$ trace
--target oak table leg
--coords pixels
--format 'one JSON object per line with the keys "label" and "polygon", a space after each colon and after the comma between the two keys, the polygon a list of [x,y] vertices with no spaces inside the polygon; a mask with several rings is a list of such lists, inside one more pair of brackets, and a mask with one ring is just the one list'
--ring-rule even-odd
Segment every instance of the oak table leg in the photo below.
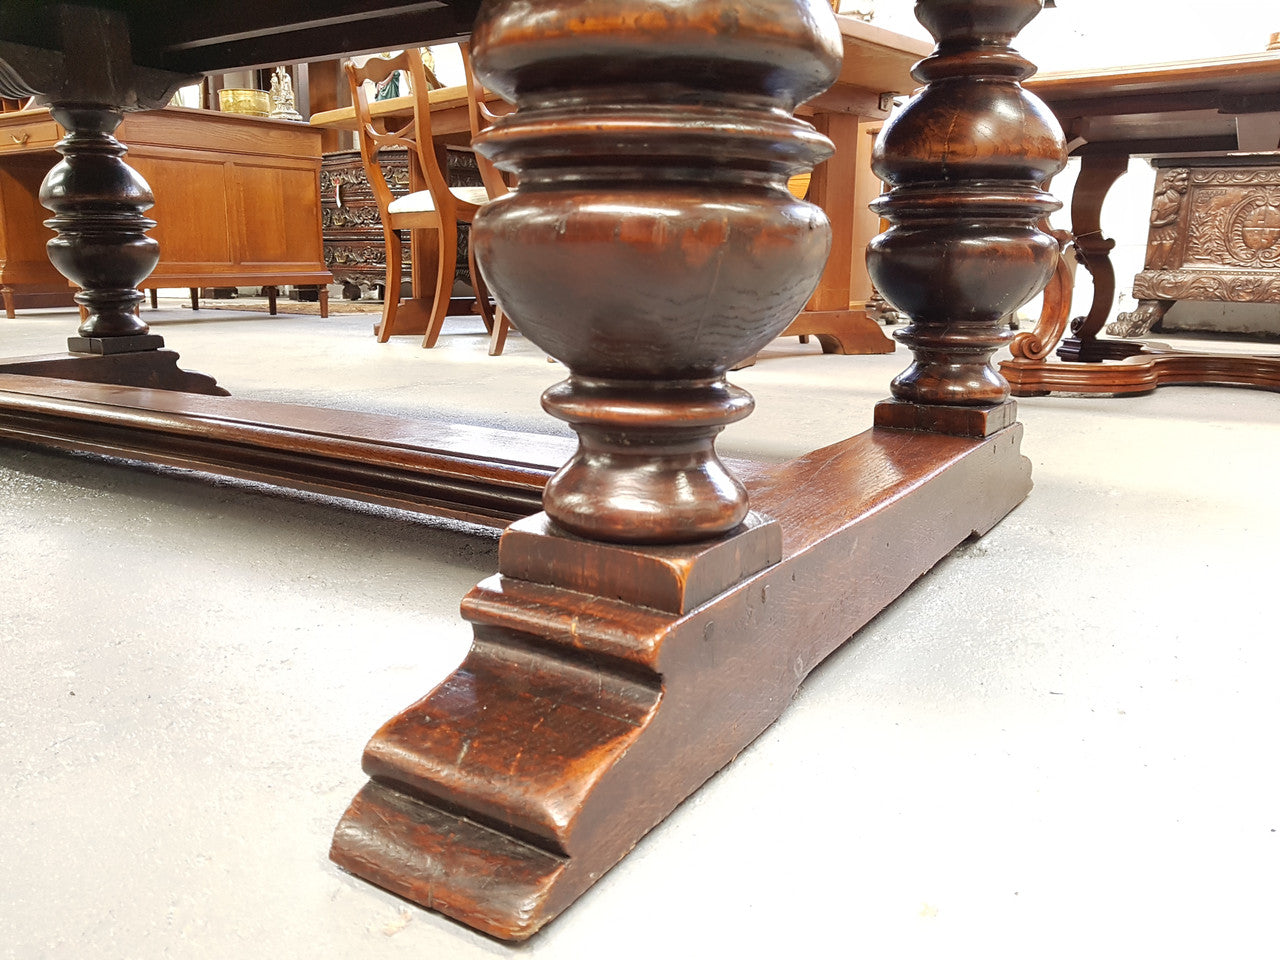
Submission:
{"label": "oak table leg", "polygon": [[824,353],[853,354],[881,354],[894,352],[894,343],[863,307],[852,304],[851,267],[853,257],[862,255],[858,240],[856,203],[866,204],[863,182],[869,178],[866,157],[872,146],[871,138],[861,133],[860,117],[853,114],[818,112],[814,126],[837,145],[835,155],[814,170],[807,198],[827,212],[832,224],[833,248],[818,287],[800,315],[783,331],[782,336],[817,336]]}
{"label": "oak table leg", "polygon": [[370,778],[337,827],[330,856],[349,871],[499,938],[525,939],[564,909],[678,804],[777,718],[806,673],[964,538],[988,530],[1027,494],[1031,482],[1007,388],[987,362],[1003,336],[1001,319],[1040,289],[1055,269],[1057,242],[1036,227],[1055,202],[1037,187],[1063,164],[1063,139],[1049,113],[1017,84],[1031,69],[1007,44],[1040,8],[1039,0],[920,0],[917,13],[940,42],[917,76],[931,85],[885,131],[877,167],[892,189],[881,207],[893,225],[870,262],[880,289],[912,318],[902,335],[918,359],[877,412],[877,428],[779,467],[755,465],[743,484],[714,455],[715,434],[750,411],[750,397],[724,382],[725,370],[766,343],[813,291],[827,250],[826,218],[786,192],[786,177],[825,154],[824,140],[790,116],[795,103],[835,77],[840,45],[827,0],[692,0],[679,6],[641,0],[545,0],[532,24],[522,0],[493,0],[482,11],[472,39],[477,73],[520,108],[486,132],[477,148],[520,178],[520,190],[493,202],[475,223],[473,240],[494,294],[526,336],[566,364],[570,378],[545,393],[544,406],[579,432],[579,451],[546,486],[543,512],[511,526],[501,539],[498,571],[462,602],[476,637],[464,664],[431,693],[388,722],[367,745],[363,765]]}

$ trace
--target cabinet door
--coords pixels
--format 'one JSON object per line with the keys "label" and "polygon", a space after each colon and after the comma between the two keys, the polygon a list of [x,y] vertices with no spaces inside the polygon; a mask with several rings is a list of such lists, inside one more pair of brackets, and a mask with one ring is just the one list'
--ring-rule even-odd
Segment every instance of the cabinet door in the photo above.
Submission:
{"label": "cabinet door", "polygon": [[277,269],[283,271],[313,269],[323,260],[318,189],[318,163],[291,163],[283,159],[259,162],[251,159],[238,159],[233,167],[240,212],[239,233],[241,263],[250,271]]}
{"label": "cabinet door", "polygon": [[161,155],[148,149],[130,149],[129,162],[150,184],[156,203],[149,214],[158,224],[149,234],[160,244],[160,264],[153,275],[157,278],[209,275],[231,270],[236,260],[234,244],[229,228],[233,218],[228,202],[230,165],[220,159],[188,152],[170,151]]}
{"label": "cabinet door", "polygon": [[0,156],[0,284],[49,285],[69,288],[68,283],[49,262],[45,244],[55,234],[42,223],[54,214],[39,204],[38,191],[44,176],[59,157],[51,152],[32,156]]}

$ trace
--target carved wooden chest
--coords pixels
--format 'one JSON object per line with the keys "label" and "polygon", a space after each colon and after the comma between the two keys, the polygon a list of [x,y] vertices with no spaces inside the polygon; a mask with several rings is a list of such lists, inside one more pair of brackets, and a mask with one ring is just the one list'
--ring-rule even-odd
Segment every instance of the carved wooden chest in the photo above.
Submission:
{"label": "carved wooden chest", "polygon": [[[381,287],[385,281],[385,247],[377,205],[365,175],[358,150],[327,153],[323,159],[321,175],[321,212],[325,262],[348,299],[359,299],[363,291]],[[384,150],[379,157],[393,195],[398,197],[410,191],[410,176],[407,152],[403,150]],[[477,186],[482,184],[471,152],[451,149],[448,153],[447,176],[453,186]],[[467,224],[460,224],[456,280],[469,283]],[[407,290],[412,278],[408,237],[402,230],[403,282]]]}
{"label": "carved wooden chest", "polygon": [[[363,170],[359,151],[342,151],[326,154],[323,159],[321,177],[321,212],[325,263],[333,273],[335,283],[342,283],[347,299],[358,299],[362,291],[380,287],[385,281],[385,248],[378,208]],[[409,192],[409,173],[407,151],[387,149],[379,158],[393,192],[397,197]],[[404,237],[403,277],[407,284],[411,277],[408,238]]]}
{"label": "carved wooden chest", "polygon": [[1174,158],[1153,160],[1157,170],[1145,267],[1134,279],[1133,296],[1140,302],[1133,312],[1121,314],[1106,330],[1117,336],[1142,336],[1178,300],[1280,303],[1280,154],[1252,154],[1207,158]]}

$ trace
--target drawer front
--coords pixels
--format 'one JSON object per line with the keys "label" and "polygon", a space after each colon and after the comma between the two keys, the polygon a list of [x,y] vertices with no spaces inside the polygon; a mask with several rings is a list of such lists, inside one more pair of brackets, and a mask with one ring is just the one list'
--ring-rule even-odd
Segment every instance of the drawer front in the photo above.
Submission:
{"label": "drawer front", "polygon": [[17,122],[10,120],[0,124],[0,153],[18,153],[52,149],[62,136],[61,128],[47,115],[43,118]]}

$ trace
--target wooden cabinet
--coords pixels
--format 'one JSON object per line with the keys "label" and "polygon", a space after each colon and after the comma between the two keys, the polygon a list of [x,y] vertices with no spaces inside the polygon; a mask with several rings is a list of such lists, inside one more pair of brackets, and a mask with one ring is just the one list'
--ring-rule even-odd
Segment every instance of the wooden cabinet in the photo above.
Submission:
{"label": "wooden cabinet", "polygon": [[[342,284],[347,299],[358,299],[364,291],[382,286],[385,281],[385,245],[377,206],[363,169],[358,150],[330,152],[324,155],[321,173],[321,213],[325,263],[336,283]],[[414,183],[406,150],[385,150],[379,156],[393,195],[398,197],[421,187]],[[447,148],[445,170],[452,186],[483,186],[474,157],[470,150]],[[459,249],[455,269],[455,281],[470,284],[468,260],[468,224],[459,224]],[[403,247],[402,280],[407,289],[411,284],[413,273],[410,239],[402,233]]]}
{"label": "wooden cabinet", "polygon": [[[327,285],[332,278],[324,263],[320,224],[320,132],[303,124],[183,108],[128,114],[116,134],[129,147],[128,162],[146,179],[155,195],[153,236],[160,244],[160,263],[141,287]],[[58,158],[53,148],[62,132],[45,110],[0,115],[0,281],[8,307],[16,294],[65,291],[68,283],[49,263],[43,246],[53,234],[42,222],[51,215],[37,201],[39,183]]]}
{"label": "wooden cabinet", "polygon": [[[359,150],[328,153],[323,158],[321,177],[321,212],[325,262],[336,283],[342,284],[347,299],[358,299],[362,291],[382,286],[386,278],[384,238],[378,208],[362,166]],[[388,150],[381,153],[380,162],[386,172],[388,184],[395,196],[402,196],[411,190],[407,151]],[[412,270],[408,237],[402,237],[404,254],[402,267],[404,282],[411,282]]]}

